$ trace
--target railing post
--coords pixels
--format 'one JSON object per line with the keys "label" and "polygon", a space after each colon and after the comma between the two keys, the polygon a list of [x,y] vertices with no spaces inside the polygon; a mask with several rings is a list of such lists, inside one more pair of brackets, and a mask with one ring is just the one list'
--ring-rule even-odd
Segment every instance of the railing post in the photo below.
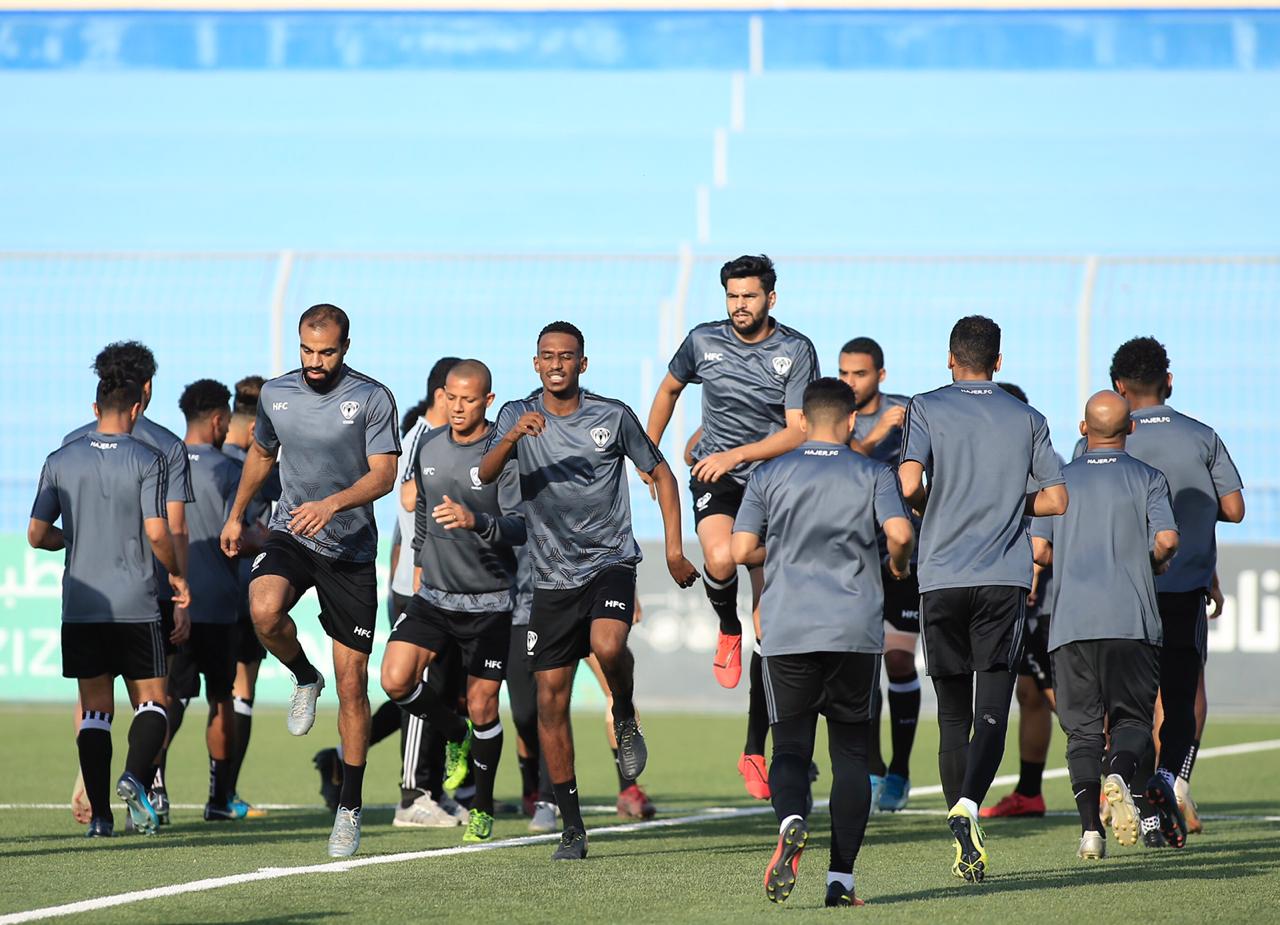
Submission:
{"label": "railing post", "polygon": [[1099,260],[1097,256],[1087,256],[1084,262],[1081,289],[1076,309],[1077,345],[1077,413],[1082,414],[1084,406],[1091,394],[1092,324],[1092,316],[1094,293]]}

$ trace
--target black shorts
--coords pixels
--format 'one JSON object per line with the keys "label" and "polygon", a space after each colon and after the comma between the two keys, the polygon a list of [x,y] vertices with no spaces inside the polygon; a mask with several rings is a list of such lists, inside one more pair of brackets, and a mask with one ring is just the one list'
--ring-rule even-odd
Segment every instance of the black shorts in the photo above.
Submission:
{"label": "black shorts", "polygon": [[406,613],[410,602],[414,596],[405,596],[392,591],[389,596],[388,603],[388,618],[390,627],[394,629],[395,624],[401,614]]}
{"label": "black shorts", "polygon": [[505,676],[511,636],[511,612],[485,613],[463,613],[443,610],[415,595],[393,628],[389,642],[405,642],[444,656],[456,646],[461,656],[461,663],[469,676],[491,680],[501,681]]}
{"label": "black shorts", "polygon": [[1027,589],[1008,586],[977,587],[936,589],[922,594],[921,603],[922,634],[927,673],[934,677],[946,677],[999,669],[1013,671],[1019,663],[1023,648]]}
{"label": "black shorts", "polygon": [[1207,646],[1208,626],[1206,593],[1201,590],[1183,592],[1163,592],[1157,594],[1157,604],[1163,628],[1163,646],[1168,649],[1192,649],[1197,652],[1202,662],[1207,661]]}
{"label": "black shorts", "polygon": [[803,715],[821,713],[835,722],[858,723],[870,721],[873,716],[873,696],[879,687],[880,655],[866,653],[823,652],[766,656],[762,659],[762,677],[768,715],[771,724]]}
{"label": "black shorts", "polygon": [[565,590],[534,589],[531,614],[526,637],[526,650],[535,671],[549,670],[572,665],[590,654],[590,632],[592,622],[597,619],[615,619],[630,627],[634,615],[636,574],[634,566],[614,565],[604,569],[583,586]]}
{"label": "black shorts", "polygon": [[371,562],[356,562],[324,556],[304,546],[287,532],[272,530],[262,552],[252,561],[253,580],[273,574],[287,580],[299,596],[314,585],[321,605],[320,622],[327,635],[335,641],[353,650],[367,654],[372,653],[377,607],[377,580],[375,564]]}
{"label": "black shorts", "polygon": [[882,580],[884,592],[884,619],[896,632],[920,634],[920,596],[918,578],[913,569],[911,575],[902,580],[895,579],[887,566],[882,566]]}
{"label": "black shorts", "polygon": [[1049,629],[1050,619],[1048,614],[1042,613],[1027,618],[1024,650],[1017,669],[1019,675],[1031,677],[1040,691],[1050,690],[1054,689],[1054,675],[1052,663],[1048,650]]}
{"label": "black shorts", "polygon": [[192,699],[199,695],[201,675],[205,680],[206,698],[210,701],[222,700],[231,696],[235,676],[236,652],[241,629],[237,624],[192,623],[190,635],[186,642],[177,647],[169,673],[169,693],[179,699]]}
{"label": "black shorts", "polygon": [[1108,722],[1112,730],[1128,724],[1144,731],[1149,739],[1159,678],[1159,648],[1138,640],[1087,640],[1063,645],[1053,651],[1052,658],[1057,679],[1056,707],[1061,725],[1068,735],[1095,735],[1101,740]]}
{"label": "black shorts", "polygon": [[156,600],[161,616],[161,630],[165,656],[171,656],[176,650],[176,645],[170,640],[175,626],[175,619],[174,614],[175,606],[171,600]]}
{"label": "black shorts", "polygon": [[707,483],[691,477],[689,487],[692,496],[695,528],[706,517],[720,513],[734,519],[744,498],[745,486],[724,475],[717,482]]}
{"label": "black shorts", "polygon": [[246,613],[240,617],[235,625],[235,659],[237,663],[252,664],[261,663],[266,657],[266,651],[256,633],[251,620]]}
{"label": "black shorts", "polygon": [[157,621],[144,623],[62,623],[61,635],[63,677],[81,679],[95,678],[103,675],[120,676],[130,680],[145,680],[165,677],[167,671],[161,623]]}

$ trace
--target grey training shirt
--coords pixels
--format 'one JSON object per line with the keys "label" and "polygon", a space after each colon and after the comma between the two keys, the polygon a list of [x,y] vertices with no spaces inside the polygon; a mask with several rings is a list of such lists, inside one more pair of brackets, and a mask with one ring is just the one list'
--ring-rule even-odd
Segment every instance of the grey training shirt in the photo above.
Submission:
{"label": "grey training shirt", "polygon": [[[254,440],[270,453],[282,448],[280,465],[282,493],[270,523],[271,530],[288,531],[293,509],[305,502],[318,501],[350,487],[369,472],[368,456],[401,453],[395,399],[385,386],[344,365],[330,390],[320,393],[307,384],[300,368],[264,383],[259,400]],[[293,536],[303,545],[324,556],[358,562],[374,561],[377,551],[377,532],[372,503],[337,514],[315,537]]]}
{"label": "grey training shirt", "polygon": [[913,461],[923,464],[930,488],[920,536],[919,575],[921,593],[944,588],[1011,586],[1030,589],[1032,574],[1030,543],[1023,520],[1028,489],[1062,484],[1061,464],[1051,444],[1047,422],[1040,413],[989,381],[960,381],[913,397],[908,407],[902,462]]}
{"label": "grey training shirt", "polygon": [[63,579],[63,621],[67,623],[148,623],[160,620],[156,594],[156,572],[143,520],[166,517],[167,464],[161,452],[127,434],[105,435],[93,430],[66,443],[46,459],[30,517],[53,525],[61,517],[66,549]]}
{"label": "grey training shirt", "polygon": [[[879,407],[873,415],[859,410],[854,423],[853,438],[862,441],[869,436],[886,412],[892,408],[908,406],[910,399],[906,396],[888,393],[881,393]],[[869,457],[895,468],[900,461],[904,432],[902,427],[896,427],[870,451]]]}
{"label": "grey training shirt", "polygon": [[880,654],[883,650],[883,591],[876,532],[890,518],[908,516],[891,469],[842,445],[811,441],[759,467],[747,484],[744,498],[732,529],[760,536],[766,549],[765,583],[760,605],[762,637],[761,650],[764,656],[820,652],[859,652]]}
{"label": "grey training shirt", "polygon": [[189,612],[191,620],[198,623],[229,624],[237,621],[239,602],[238,563],[224,554],[220,546],[221,532],[230,514],[243,466],[209,444],[187,446],[187,450],[195,501],[185,507],[189,536],[188,582],[191,589],[192,603]]}
{"label": "grey training shirt", "polygon": [[1157,531],[1177,530],[1168,484],[1163,473],[1117,449],[1088,450],[1063,469],[1070,501],[1065,515],[1035,518],[1031,534],[1051,541],[1055,568],[1054,597],[1048,649],[1083,640],[1112,639],[1141,640],[1158,646],[1163,640],[1150,556]]}
{"label": "grey training shirt", "polygon": [[[1209,589],[1216,566],[1216,526],[1220,498],[1243,488],[1242,480],[1223,442],[1212,428],[1164,404],[1131,412],[1136,428],[1127,440],[1126,450],[1133,457],[1161,471],[1168,481],[1180,535],[1179,550],[1166,573],[1156,578],[1156,592],[1185,592]],[[1084,440],[1075,447],[1077,456],[1083,451]]]}
{"label": "grey training shirt", "polygon": [[[136,421],[131,436],[135,439],[158,450],[165,457],[167,477],[166,496],[169,501],[191,503],[194,499],[184,441],[167,429],[140,414]],[[172,600],[172,590],[169,585],[167,572],[157,560],[153,560],[157,578],[157,594],[160,601]],[[96,432],[97,422],[91,422],[66,435],[63,440],[64,445],[81,436]]]}
{"label": "grey training shirt", "polygon": [[[487,434],[465,445],[455,441],[451,428],[445,426],[422,435],[413,468],[417,491],[413,545],[415,563],[423,569],[418,595],[440,609],[462,613],[509,612],[513,609],[512,590],[516,580],[517,565],[514,547],[525,544],[526,532],[516,459],[509,460],[494,484],[481,484],[478,473],[487,443]],[[446,496],[470,509],[476,520],[476,530],[446,529],[432,518],[431,511]]]}
{"label": "grey training shirt", "polygon": [[539,437],[523,437],[514,447],[525,510],[535,588],[549,590],[580,588],[609,565],[635,565],[643,558],[632,531],[630,501],[624,459],[629,458],[640,471],[650,473],[665,460],[627,404],[583,390],[579,408],[565,416],[546,411],[541,392],[503,405],[485,448],[490,450],[528,410],[541,412],[547,425]]}
{"label": "grey training shirt", "polygon": [[[817,354],[808,338],[794,329],[771,320],[773,332],[760,343],[746,344],[734,332],[732,322],[728,319],[698,325],[687,336],[669,363],[669,372],[678,382],[702,384],[702,436],[692,452],[696,459],[758,441],[786,428],[786,410],[801,410],[805,386],[820,376]],[[728,477],[743,484],[758,463],[746,463],[728,473]]]}

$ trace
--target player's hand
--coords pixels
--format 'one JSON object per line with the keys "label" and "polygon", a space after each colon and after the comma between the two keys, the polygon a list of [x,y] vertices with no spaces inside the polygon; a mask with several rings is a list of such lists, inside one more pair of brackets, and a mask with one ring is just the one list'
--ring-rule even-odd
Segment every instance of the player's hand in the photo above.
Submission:
{"label": "player's hand", "polygon": [[891,576],[898,581],[903,581],[910,577],[911,573],[911,567],[909,562],[903,569],[899,570],[891,557],[888,562],[888,566]]}
{"label": "player's hand", "polygon": [[657,495],[656,482],[650,474],[637,469],[637,474],[642,481],[648,488],[651,499],[657,501]]}
{"label": "player's hand", "polygon": [[674,555],[668,554],[667,563],[670,574],[681,588],[689,588],[701,577],[699,573],[689,560],[681,552]]}
{"label": "player's hand", "polygon": [[906,406],[893,406],[885,411],[868,435],[866,442],[877,444],[887,437],[894,429],[901,428],[905,422]]}
{"label": "player's hand", "polygon": [[1216,573],[1213,582],[1207,593],[1207,598],[1210,605],[1207,615],[1209,619],[1217,619],[1221,614],[1225,603],[1225,599],[1218,583]]}
{"label": "player's hand", "polygon": [[535,411],[530,411],[523,414],[505,436],[515,442],[526,436],[537,437],[545,430],[546,424],[545,418],[542,413]]}
{"label": "player's hand", "polygon": [[714,483],[744,461],[741,456],[740,451],[735,449],[712,454],[696,462],[691,471],[692,476],[698,480],[707,483]]}
{"label": "player's hand", "polygon": [[441,525],[445,530],[461,529],[474,530],[476,523],[475,515],[464,505],[459,502],[450,499],[448,495],[443,495],[443,500],[441,504],[435,506],[432,511],[432,516],[436,523]]}
{"label": "player's hand", "polygon": [[239,519],[233,518],[228,520],[224,526],[220,536],[220,545],[224,555],[234,558],[240,554],[243,529],[243,524]]}
{"label": "player's hand", "polygon": [[306,502],[290,510],[292,517],[289,526],[290,532],[305,537],[311,538],[317,535],[332,519],[336,512],[334,505],[326,499],[319,501],[312,501]]}
{"label": "player's hand", "polygon": [[177,596],[173,599],[175,604],[174,613],[174,627],[170,635],[170,642],[177,646],[186,642],[190,637],[191,623],[189,612],[186,606],[177,605]]}

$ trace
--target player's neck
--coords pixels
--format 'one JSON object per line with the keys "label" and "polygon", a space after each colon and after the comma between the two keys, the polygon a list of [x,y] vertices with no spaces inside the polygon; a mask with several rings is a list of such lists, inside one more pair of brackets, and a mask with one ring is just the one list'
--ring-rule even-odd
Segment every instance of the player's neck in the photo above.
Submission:
{"label": "player's neck", "polygon": [[188,446],[213,445],[213,438],[210,428],[198,427],[189,427],[184,438],[184,444]]}
{"label": "player's neck", "polygon": [[252,440],[249,422],[239,422],[234,415],[224,443],[236,446],[243,450],[247,450]]}
{"label": "player's neck", "polygon": [[953,382],[967,382],[972,381],[985,382],[989,382],[993,380],[994,370],[977,370],[959,366],[952,367]]}
{"label": "player's neck", "polygon": [[459,431],[451,427],[450,436],[454,443],[465,446],[473,444],[487,437],[490,427],[489,422],[482,419],[479,424],[464,432]]}
{"label": "player's neck", "polygon": [[871,416],[877,414],[880,409],[882,401],[882,394],[877,391],[863,406],[857,409],[858,414]]}
{"label": "player's neck", "polygon": [[1098,437],[1091,434],[1087,436],[1087,451],[1124,451],[1126,443],[1126,435],[1121,435],[1117,437]]}
{"label": "player's neck", "polygon": [[806,436],[806,442],[817,443],[830,444],[838,446],[847,446],[851,433],[846,432],[841,440],[841,434],[834,429],[826,428],[819,428],[817,429],[811,429]]}
{"label": "player's neck", "polygon": [[135,423],[130,421],[127,414],[108,413],[99,417],[97,423],[97,432],[104,435],[131,434]]}
{"label": "player's neck", "polygon": [[1141,394],[1136,394],[1131,392],[1124,395],[1129,402],[1131,411],[1137,411],[1166,404],[1168,398],[1157,393]]}
{"label": "player's neck", "polygon": [[557,395],[544,388],[542,395],[542,403],[547,412],[557,416],[565,416],[575,413],[581,406],[581,388],[575,388],[572,394]]}

